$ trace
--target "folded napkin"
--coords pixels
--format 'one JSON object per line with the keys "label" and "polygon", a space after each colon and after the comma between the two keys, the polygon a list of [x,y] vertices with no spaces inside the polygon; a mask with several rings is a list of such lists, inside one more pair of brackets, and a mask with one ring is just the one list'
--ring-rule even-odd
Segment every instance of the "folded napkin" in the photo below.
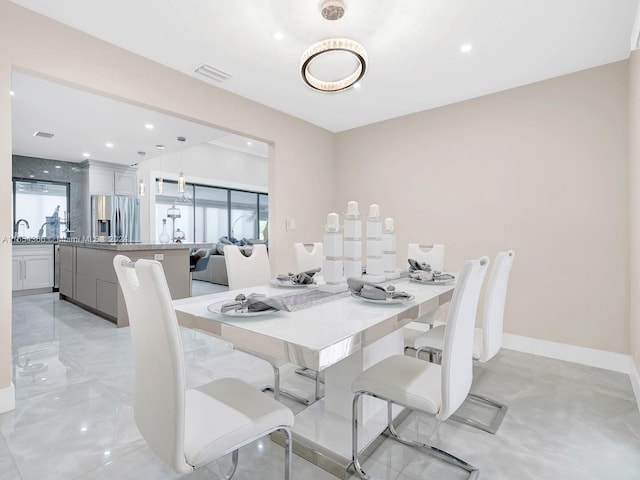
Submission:
{"label": "folded napkin", "polygon": [[386,288],[380,285],[353,277],[347,279],[347,281],[350,291],[354,294],[363,298],[375,300],[397,299],[410,298],[408,293],[399,291],[395,291],[395,287],[392,285]]}
{"label": "folded napkin", "polygon": [[235,310],[239,312],[255,312],[271,310],[278,311],[278,310],[291,311],[280,297],[268,297],[263,294],[252,293],[248,297],[243,294],[237,295],[233,301],[222,305],[220,309],[221,312],[226,312]]}
{"label": "folded napkin", "polygon": [[429,271],[415,271],[410,273],[409,277],[417,280],[424,281],[442,282],[454,280],[455,276],[451,274],[445,273],[435,270]]}
{"label": "folded napkin", "polygon": [[311,284],[315,283],[314,276],[317,273],[322,269],[318,267],[314,269],[309,270],[296,274],[290,273],[277,275],[277,280],[284,281],[289,281],[293,284],[298,285],[302,285]]}
{"label": "folded napkin", "polygon": [[424,262],[418,262],[417,260],[409,258],[408,260],[409,266],[409,270],[410,272],[417,271],[430,271],[432,270],[430,265]]}

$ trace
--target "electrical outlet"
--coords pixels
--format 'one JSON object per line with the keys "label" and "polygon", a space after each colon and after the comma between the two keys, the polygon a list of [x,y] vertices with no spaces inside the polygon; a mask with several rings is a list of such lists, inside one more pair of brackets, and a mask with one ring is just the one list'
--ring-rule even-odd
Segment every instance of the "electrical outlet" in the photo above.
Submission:
{"label": "electrical outlet", "polygon": [[286,229],[287,231],[291,230],[295,230],[296,226],[296,223],[294,218],[289,218],[287,219],[286,220]]}
{"label": "electrical outlet", "polygon": [[160,253],[155,253],[154,256],[154,260],[159,261],[165,260],[164,259],[164,254]]}

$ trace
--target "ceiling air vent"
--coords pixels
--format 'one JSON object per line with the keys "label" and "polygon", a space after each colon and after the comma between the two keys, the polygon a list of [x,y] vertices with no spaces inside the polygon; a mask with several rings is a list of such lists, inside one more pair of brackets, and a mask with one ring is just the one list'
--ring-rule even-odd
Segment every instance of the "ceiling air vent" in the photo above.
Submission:
{"label": "ceiling air vent", "polygon": [[195,69],[195,73],[199,74],[215,81],[219,82],[223,82],[231,78],[231,75],[225,72],[218,69],[205,64],[204,64]]}
{"label": "ceiling air vent", "polygon": [[38,137],[46,138],[49,139],[53,137],[54,135],[53,133],[49,133],[41,131],[37,131],[33,133],[33,136]]}

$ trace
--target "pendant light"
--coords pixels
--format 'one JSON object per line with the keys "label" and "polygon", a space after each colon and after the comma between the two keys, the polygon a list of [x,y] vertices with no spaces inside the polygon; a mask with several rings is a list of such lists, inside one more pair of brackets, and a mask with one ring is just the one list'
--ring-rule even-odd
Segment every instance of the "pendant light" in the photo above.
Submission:
{"label": "pendant light", "polygon": [[[178,184],[178,189],[179,193],[184,193],[185,191],[185,182],[184,173],[181,171],[179,175]],[[176,138],[180,142],[186,142],[186,137],[180,136]],[[180,165],[182,168],[182,156],[183,152],[181,148],[180,153]]]}
{"label": "pendant light", "polygon": [[160,176],[156,181],[156,191],[158,195],[162,195],[163,193],[163,187],[162,166],[162,152],[165,148],[165,146],[163,145],[156,145],[156,149],[160,150]]}

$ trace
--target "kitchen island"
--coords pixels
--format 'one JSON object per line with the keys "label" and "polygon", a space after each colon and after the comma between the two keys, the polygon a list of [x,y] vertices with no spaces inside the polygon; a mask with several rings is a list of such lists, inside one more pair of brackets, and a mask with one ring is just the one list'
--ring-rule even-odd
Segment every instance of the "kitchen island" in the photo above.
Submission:
{"label": "kitchen island", "polygon": [[207,246],[202,244],[169,243],[171,244],[152,243],[60,242],[60,298],[69,301],[113,322],[119,327],[128,326],[129,322],[123,295],[118,283],[113,264],[113,258],[119,254],[127,256],[133,261],[144,258],[161,261],[173,300],[188,297],[190,293],[189,253],[191,248]]}

